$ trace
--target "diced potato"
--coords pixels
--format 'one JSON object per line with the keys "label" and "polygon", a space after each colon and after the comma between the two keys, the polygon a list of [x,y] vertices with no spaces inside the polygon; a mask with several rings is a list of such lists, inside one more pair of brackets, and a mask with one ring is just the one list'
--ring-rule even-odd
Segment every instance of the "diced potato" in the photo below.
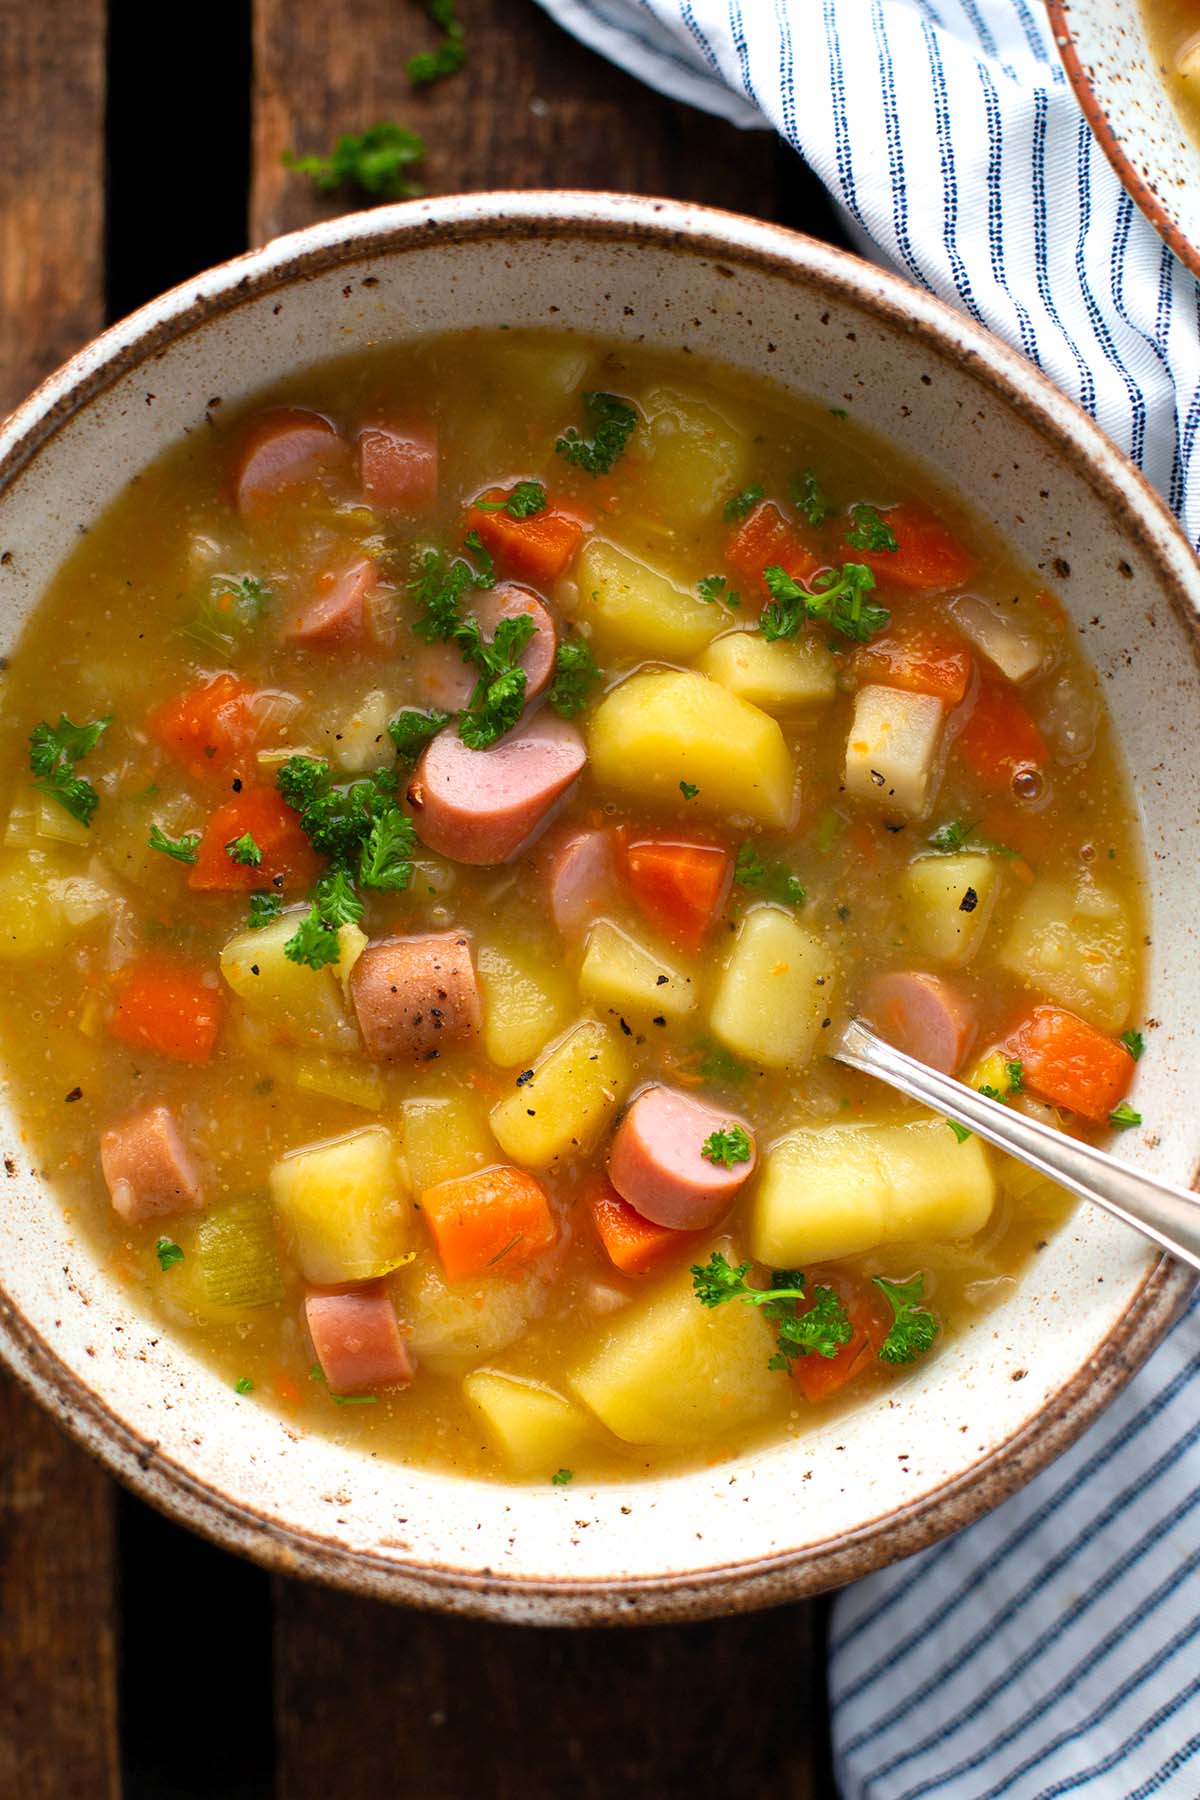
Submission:
{"label": "diced potato", "polygon": [[476,952],[476,965],[482,996],[484,1050],[490,1060],[503,1069],[526,1063],[568,1022],[572,1004],[569,986],[556,957],[526,953],[512,944],[482,944]]}
{"label": "diced potato", "polygon": [[617,1030],[591,1019],[581,1021],[534,1062],[532,1076],[491,1110],[492,1131],[507,1156],[528,1169],[540,1169],[588,1149],[617,1109],[632,1080],[630,1061]]}
{"label": "diced potato", "polygon": [[[0,851],[0,961],[37,957],[58,950],[98,918],[112,902],[111,894],[99,907],[85,908],[68,904],[79,879],[69,872],[79,864],[48,850],[29,849]],[[83,880],[103,896],[108,891]]]}
{"label": "diced potato", "polygon": [[523,344],[519,340],[494,347],[492,358],[505,399],[520,407],[523,416],[531,412],[550,409],[570,400],[582,387],[592,359],[590,351],[564,343],[560,346]]}
{"label": "diced potato", "polygon": [[767,640],[756,631],[732,630],[712,642],[697,662],[698,669],[738,697],[774,715],[814,709],[830,702],[836,694],[835,665],[826,644],[815,635],[806,634],[793,639]]}
{"label": "diced potato", "polygon": [[909,865],[902,876],[902,896],[905,921],[913,945],[925,956],[952,966],[964,965],[979,949],[992,915],[1001,883],[1000,868],[995,858],[983,853],[970,853],[922,856]]}
{"label": "diced potato", "polygon": [[496,1161],[496,1146],[487,1125],[481,1105],[466,1091],[449,1090],[438,1093],[407,1096],[402,1104],[404,1155],[412,1188],[418,1194],[438,1184],[481,1169]]}
{"label": "diced potato", "polygon": [[746,437],[708,404],[663,386],[645,393],[638,405],[644,420],[633,441],[637,462],[636,492],[638,504],[651,520],[686,531],[711,519],[744,484],[749,447]]}
{"label": "diced potato", "polygon": [[988,1222],[995,1197],[995,1182],[985,1148],[975,1136],[959,1142],[943,1119],[927,1116],[901,1123],[835,1124],[797,1130],[771,1148],[753,1198],[750,1223],[750,1254],[773,1267],[804,1267],[810,1263],[852,1256],[887,1242],[970,1237]]}
{"label": "diced potato", "polygon": [[327,1048],[351,1050],[358,1042],[347,1020],[334,964],[318,970],[287,959],[283,947],[295,931],[304,912],[299,909],[284,913],[261,929],[241,931],[225,945],[220,955],[221,973],[254,1014],[287,1041],[321,1041]]}
{"label": "diced potato", "polygon": [[384,1083],[377,1069],[372,1066],[357,1063],[351,1059],[326,1059],[315,1056],[297,1059],[293,1072],[296,1085],[303,1090],[376,1112],[383,1107],[385,1099]]}
{"label": "diced potato", "polygon": [[598,645],[633,649],[664,658],[689,658],[704,648],[723,627],[722,610],[679,588],[666,577],[607,542],[592,537],[579,557],[576,572],[578,601],[574,610],[578,619],[591,625]]}
{"label": "diced potato", "polygon": [[799,1068],[810,1059],[830,1017],[835,977],[834,957],[822,936],[781,908],[768,905],[755,908],[744,917],[717,987],[710,1014],[710,1029],[735,1054],[761,1066]]}
{"label": "diced potato", "polygon": [[358,923],[348,922],[338,929],[339,959],[332,967],[344,995],[348,998],[350,979],[355,965],[370,941]]}
{"label": "diced potato", "polygon": [[962,595],[952,602],[950,611],[959,628],[981,654],[1009,680],[1017,684],[1028,680],[1042,668],[1045,657],[1045,645],[1035,634],[1001,613],[992,605],[973,595]]}
{"label": "diced potato", "polygon": [[294,1239],[298,1261],[306,1279],[321,1286],[370,1279],[394,1269],[405,1259],[412,1233],[413,1209],[400,1175],[393,1140],[388,1129],[374,1124],[338,1139],[291,1151],[273,1165],[269,1177],[272,1201]]}
{"label": "diced potato", "polygon": [[680,1446],[700,1443],[754,1421],[777,1402],[786,1384],[766,1366],[774,1351],[773,1333],[756,1308],[734,1303],[717,1308],[705,1308],[694,1295],[690,1274],[683,1273],[660,1286],[598,1332],[598,1347],[569,1375],[570,1386],[616,1436],[630,1443]]}
{"label": "diced potato", "polygon": [[1029,890],[1017,908],[1008,937],[1000,950],[1000,963],[1025,982],[1035,997],[1058,1002],[1104,1032],[1117,1033],[1128,1023],[1133,995],[1134,970],[1131,923],[1120,896],[1083,875],[1076,881],[1043,877]]}
{"label": "diced potato", "polygon": [[697,999],[692,976],[656,948],[602,919],[591,927],[579,976],[580,992],[603,1005],[624,1012],[677,1019],[685,1017],[696,1007]]}
{"label": "diced potato", "polygon": [[859,690],[847,743],[844,782],[850,796],[869,802],[890,813],[916,817],[923,815],[932,799],[944,714],[942,704],[934,697],[871,684]]}
{"label": "diced potato", "polygon": [[980,1058],[965,1079],[966,1085],[977,1090],[988,1088],[1005,1097],[1011,1090],[1013,1084],[1008,1061],[1001,1050],[993,1050]]}
{"label": "diced potato", "polygon": [[378,764],[392,754],[386,727],[395,709],[384,691],[376,689],[370,692],[348,710],[341,709],[318,731],[323,753],[339,770],[349,775],[357,775]]}
{"label": "diced potato", "polygon": [[513,1470],[518,1474],[553,1473],[589,1427],[586,1416],[568,1400],[543,1383],[497,1371],[477,1370],[463,1380],[463,1394],[482,1416],[491,1436],[495,1439]]}
{"label": "diced potato", "polygon": [[644,796],[677,800],[682,779],[699,787],[693,805],[715,813],[753,818],[773,828],[788,825],[794,809],[795,773],[778,721],[699,673],[674,671],[637,672],[606,695],[592,715],[587,732],[593,777],[599,782]]}
{"label": "diced potato", "polygon": [[496,1354],[520,1337],[529,1322],[543,1312],[549,1288],[547,1278],[533,1271],[483,1277],[455,1286],[448,1285],[434,1255],[421,1255],[395,1278],[394,1290],[400,1317],[409,1330],[411,1346],[422,1367],[438,1374],[460,1374],[482,1357]]}

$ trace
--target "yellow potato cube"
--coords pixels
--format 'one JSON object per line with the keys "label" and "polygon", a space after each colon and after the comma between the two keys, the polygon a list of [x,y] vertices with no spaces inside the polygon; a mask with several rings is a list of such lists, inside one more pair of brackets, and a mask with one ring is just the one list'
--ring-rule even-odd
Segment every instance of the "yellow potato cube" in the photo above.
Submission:
{"label": "yellow potato cube", "polygon": [[477,949],[476,964],[482,998],[484,1050],[491,1061],[504,1069],[525,1063],[566,1023],[572,1007],[569,986],[556,957],[523,951],[511,944],[484,944]]}
{"label": "yellow potato cube", "polygon": [[1001,885],[1000,869],[996,859],[985,854],[972,852],[960,854],[920,856],[905,869],[901,884],[904,918],[912,944],[924,955],[953,967],[967,963],[980,947],[992,915]]}
{"label": "yellow potato cube", "polygon": [[372,1125],[340,1138],[291,1151],[273,1165],[268,1178],[272,1200],[293,1239],[299,1264],[306,1279],[321,1286],[370,1279],[386,1273],[404,1261],[411,1236],[412,1206],[401,1179],[391,1133],[382,1126]]}
{"label": "yellow potato cube", "polygon": [[458,1178],[497,1161],[496,1148],[481,1107],[474,1097],[461,1089],[406,1097],[402,1103],[404,1157],[413,1191],[418,1194],[442,1182]]}
{"label": "yellow potato cube", "polygon": [[284,1041],[320,1041],[324,1047],[351,1050],[357,1046],[357,1037],[346,1017],[335,965],[316,970],[287,958],[283,949],[307,910],[294,908],[258,930],[246,929],[236,934],[220,952],[221,971],[226,981],[257,1019],[267,1025]]}
{"label": "yellow potato cube", "polygon": [[905,1122],[823,1126],[797,1130],[771,1148],[753,1197],[750,1224],[751,1255],[773,1267],[804,1267],[811,1263],[851,1256],[889,1242],[969,1237],[988,1223],[995,1197],[995,1182],[985,1148],[975,1136],[959,1142],[943,1118],[925,1116]]}
{"label": "yellow potato cube", "polygon": [[945,711],[937,698],[882,686],[866,686],[859,690],[846,748],[844,783],[848,794],[893,814],[920,818],[932,799]]}
{"label": "yellow potato cube", "polygon": [[641,671],[607,693],[594,712],[588,726],[588,750],[595,781],[650,798],[677,799],[682,779],[699,787],[694,806],[719,814],[747,817],[773,827],[787,826],[794,811],[795,771],[778,721],[699,673],[674,671]]}
{"label": "yellow potato cube", "polygon": [[732,630],[715,639],[698,659],[697,668],[736,696],[774,715],[818,708],[830,702],[836,694],[835,663],[826,645],[815,635],[808,634],[789,640],[768,641],[756,631]]}
{"label": "yellow potato cube", "polygon": [[296,1086],[306,1091],[372,1111],[380,1111],[386,1098],[384,1084],[378,1070],[372,1066],[359,1064],[351,1059],[327,1059],[319,1057],[302,1057],[295,1062],[292,1073]]}
{"label": "yellow potato cube", "polygon": [[689,658],[702,649],[723,628],[722,610],[677,587],[666,577],[607,542],[592,537],[580,555],[577,566],[578,601],[576,618],[591,625],[598,645],[628,648],[664,658]]}
{"label": "yellow potato cube", "polygon": [[520,1337],[530,1320],[539,1316],[544,1309],[548,1291],[548,1280],[531,1271],[481,1277],[452,1287],[446,1280],[435,1255],[419,1254],[413,1263],[399,1272],[394,1285],[398,1311],[408,1330],[411,1346],[422,1368],[437,1374],[460,1375],[485,1356],[497,1354]]}
{"label": "yellow potato cube", "polygon": [[617,1030],[591,1019],[582,1021],[533,1063],[533,1075],[493,1108],[490,1116],[492,1131],[506,1155],[528,1169],[541,1169],[587,1150],[616,1111],[632,1080],[630,1061]]}
{"label": "yellow potato cube", "polygon": [[571,1402],[541,1382],[492,1370],[477,1370],[463,1380],[463,1395],[482,1416],[489,1432],[516,1473],[552,1475],[589,1427],[586,1416]]}
{"label": "yellow potato cube", "polygon": [[717,986],[710,1013],[710,1029],[733,1053],[762,1066],[799,1068],[811,1058],[831,1014],[836,969],[833,956],[823,937],[780,907],[758,906],[744,917]]}
{"label": "yellow potato cube", "polygon": [[63,904],[79,866],[77,860],[40,849],[0,851],[0,961],[37,957],[59,949],[99,916],[99,912]]}
{"label": "yellow potato cube", "polygon": [[636,458],[636,499],[651,521],[660,520],[677,529],[689,530],[711,519],[744,484],[749,448],[747,437],[710,405],[664,386],[647,392],[638,404],[643,420],[630,446]]}
{"label": "yellow potato cube", "polygon": [[580,991],[586,996],[617,1011],[679,1019],[694,1011],[697,1001],[693,977],[660,951],[602,918],[590,929],[579,977]]}
{"label": "yellow potato cube", "polygon": [[494,346],[490,354],[498,379],[498,395],[508,405],[518,404],[523,413],[549,409],[569,402],[582,386],[592,360],[591,351],[565,343],[560,347],[547,345],[544,341],[529,345],[518,340]]}
{"label": "yellow potato cube", "polygon": [[1034,998],[1051,1000],[1073,1011],[1100,1030],[1116,1034],[1127,1024],[1132,1004],[1134,972],[1131,922],[1120,896],[1084,875],[1076,882],[1042,876],[1028,892],[1016,910],[1008,936],[1000,951],[1000,963],[1024,981]]}

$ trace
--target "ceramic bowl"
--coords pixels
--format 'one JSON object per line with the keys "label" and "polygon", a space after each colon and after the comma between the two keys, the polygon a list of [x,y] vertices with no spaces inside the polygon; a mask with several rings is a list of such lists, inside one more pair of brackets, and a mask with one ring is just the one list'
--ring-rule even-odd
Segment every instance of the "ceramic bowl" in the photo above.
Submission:
{"label": "ceramic bowl", "polygon": [[[0,654],[10,649],[56,565],[137,470],[213,411],[330,354],[420,333],[498,324],[571,328],[718,357],[838,408],[886,435],[975,505],[1058,590],[1082,632],[1132,768],[1148,841],[1153,920],[1147,1012],[1156,1021],[1134,1096],[1154,1130],[1124,1135],[1121,1154],[1168,1177],[1190,1178],[1200,1144],[1195,1092],[1200,965],[1195,946],[1194,851],[1200,807],[1200,571],[1164,506],[1096,427],[1018,356],[930,297],[864,263],[785,231],[741,218],[639,198],[550,193],[438,199],[336,220],[284,239],[184,285],[103,335],[49,381],[10,419],[0,439]],[[131,1305],[60,1209],[0,1092],[4,1225],[0,1238],[0,1353],[43,1404],[130,1487],[181,1521],[270,1566],[374,1595],[468,1613],[553,1623],[679,1618],[754,1607],[835,1585],[921,1547],[999,1502],[1082,1431],[1162,1335],[1190,1289],[1187,1277],[1106,1216],[1083,1208],[1038,1256],[1006,1300],[951,1340],[930,1366],[789,1442],[693,1473],[586,1489],[487,1484],[410,1470],[293,1429],[260,1403],[235,1398],[220,1378]]]}
{"label": "ceramic bowl", "polygon": [[1165,241],[1195,275],[1200,276],[1200,146],[1188,133],[1166,87],[1145,28],[1140,0],[1046,0],[1050,23],[1068,76],[1088,122],[1126,189]]}

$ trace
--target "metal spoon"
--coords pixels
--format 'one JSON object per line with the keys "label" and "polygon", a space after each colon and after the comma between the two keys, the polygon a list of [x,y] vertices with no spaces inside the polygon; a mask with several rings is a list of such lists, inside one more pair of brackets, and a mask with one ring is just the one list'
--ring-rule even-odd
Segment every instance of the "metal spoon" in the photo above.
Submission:
{"label": "metal spoon", "polygon": [[876,1077],[920,1103],[973,1132],[1060,1185],[1097,1204],[1194,1269],[1200,1272],[1200,1195],[1123,1164],[1108,1153],[1067,1136],[927,1066],[883,1040],[859,1018],[848,1024],[834,1059]]}

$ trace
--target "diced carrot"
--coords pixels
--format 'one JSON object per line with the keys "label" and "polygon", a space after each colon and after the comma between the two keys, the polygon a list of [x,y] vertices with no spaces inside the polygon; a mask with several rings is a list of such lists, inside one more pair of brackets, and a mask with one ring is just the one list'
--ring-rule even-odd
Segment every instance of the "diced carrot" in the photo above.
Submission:
{"label": "diced carrot", "polygon": [[843,1301],[852,1327],[852,1337],[829,1359],[813,1352],[797,1359],[793,1366],[793,1379],[805,1399],[813,1403],[823,1401],[864,1373],[872,1364],[889,1328],[887,1303],[875,1288],[839,1273],[831,1277],[809,1276],[809,1293],[818,1285],[832,1287]]}
{"label": "diced carrot", "polygon": [[639,1276],[654,1268],[671,1250],[677,1250],[704,1234],[676,1230],[645,1219],[605,1181],[601,1180],[596,1185],[589,1202],[595,1227],[601,1243],[610,1261],[620,1272],[629,1276]]}
{"label": "diced carrot", "polygon": [[1018,769],[1043,769],[1048,759],[1048,750],[1043,736],[1017,693],[1010,685],[998,682],[984,682],[966,724],[955,741],[955,751],[983,786],[993,792],[1008,788]]}
{"label": "diced carrot", "polygon": [[812,548],[796,525],[787,519],[774,502],[763,501],[754,508],[732,533],[725,551],[725,563],[743,585],[761,599],[768,591],[763,580],[763,570],[776,564],[795,580],[807,582],[824,564],[825,560]]}
{"label": "diced carrot", "polygon": [[1134,1058],[1124,1047],[1069,1011],[1049,1006],[1038,1007],[1008,1038],[1007,1052],[1022,1063],[1023,1084],[1044,1099],[1095,1123],[1104,1123],[1130,1087],[1135,1067]]}
{"label": "diced carrot", "polygon": [[897,550],[863,550],[844,540],[842,550],[844,560],[864,563],[871,568],[879,584],[920,592],[947,591],[961,586],[972,574],[977,560],[930,511],[916,504],[902,504],[884,511],[883,518],[897,540]]}
{"label": "diced carrot", "polygon": [[181,693],[152,711],[145,727],[150,737],[176,759],[194,779],[225,779],[234,768],[246,760],[257,733],[257,723],[251,703],[256,690],[227,672],[202,685]]}
{"label": "diced carrot", "polygon": [[212,986],[191,966],[154,954],[143,957],[123,970],[115,1010],[109,1022],[110,1033],[123,1043],[197,1066],[209,1063],[224,1013],[224,1002],[218,987]]}
{"label": "diced carrot", "polygon": [[510,1166],[497,1166],[440,1183],[421,1194],[420,1205],[433,1237],[447,1280],[453,1283],[487,1273],[505,1273],[530,1261],[557,1241],[557,1226],[544,1189],[531,1174]]}
{"label": "diced carrot", "polygon": [[728,852],[718,845],[661,838],[644,838],[619,841],[624,875],[631,894],[643,913],[664,935],[686,952],[697,952],[724,903],[732,877],[732,862]]}
{"label": "diced carrot", "polygon": [[972,672],[972,658],[964,642],[946,627],[904,618],[894,621],[889,630],[854,652],[851,662],[852,673],[863,684],[876,683],[913,692],[931,695],[950,707],[960,705],[966,694]]}
{"label": "diced carrot", "polygon": [[[504,511],[485,511],[474,505],[468,511],[467,530],[476,532],[485,546],[507,573],[544,588],[556,582],[572,563],[583,538],[584,526],[579,518],[549,502],[544,510],[521,519],[514,519]],[[504,488],[492,488],[481,497],[488,502],[498,502],[507,498]]]}
{"label": "diced carrot", "polygon": [[[197,858],[189,876],[189,886],[198,891],[211,892],[310,887],[321,865],[295,813],[272,788],[244,790],[211,815],[197,850]],[[262,854],[262,862],[256,866],[233,861],[226,848],[248,833]]]}

